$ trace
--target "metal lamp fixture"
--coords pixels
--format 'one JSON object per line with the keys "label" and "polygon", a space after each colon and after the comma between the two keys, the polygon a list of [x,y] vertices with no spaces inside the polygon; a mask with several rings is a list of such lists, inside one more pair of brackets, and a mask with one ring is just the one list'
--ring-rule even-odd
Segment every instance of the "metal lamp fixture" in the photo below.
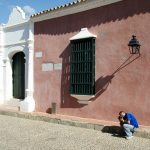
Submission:
{"label": "metal lamp fixture", "polygon": [[135,35],[133,35],[131,40],[129,42],[128,47],[129,45],[129,50],[131,54],[140,54],[140,46],[141,46]]}

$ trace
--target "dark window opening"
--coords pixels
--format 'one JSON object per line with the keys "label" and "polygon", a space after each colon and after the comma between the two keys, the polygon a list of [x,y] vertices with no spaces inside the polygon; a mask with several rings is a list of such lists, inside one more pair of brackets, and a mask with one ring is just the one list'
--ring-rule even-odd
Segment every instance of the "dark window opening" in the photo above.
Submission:
{"label": "dark window opening", "polygon": [[71,94],[84,95],[94,95],[95,93],[95,38],[85,38],[87,39],[83,39],[75,40],[71,41],[71,58],[70,63],[71,61],[70,68],[70,74],[71,72],[70,81],[70,90]]}

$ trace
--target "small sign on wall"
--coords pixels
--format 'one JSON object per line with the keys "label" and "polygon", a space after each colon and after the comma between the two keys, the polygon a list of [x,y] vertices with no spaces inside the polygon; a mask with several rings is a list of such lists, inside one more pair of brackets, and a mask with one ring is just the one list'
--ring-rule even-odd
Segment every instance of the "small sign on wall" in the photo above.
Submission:
{"label": "small sign on wall", "polygon": [[40,50],[39,52],[35,52],[35,57],[37,58],[41,58],[42,56],[42,52]]}
{"label": "small sign on wall", "polygon": [[53,71],[53,64],[51,63],[43,63],[42,66],[42,71]]}
{"label": "small sign on wall", "polygon": [[57,63],[59,64],[54,64],[54,70],[62,70],[62,63]]}

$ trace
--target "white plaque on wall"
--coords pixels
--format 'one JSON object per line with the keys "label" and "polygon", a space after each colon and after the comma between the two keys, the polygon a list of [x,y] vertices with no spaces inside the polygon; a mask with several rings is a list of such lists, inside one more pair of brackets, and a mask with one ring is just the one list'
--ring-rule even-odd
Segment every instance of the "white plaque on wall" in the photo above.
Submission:
{"label": "white plaque on wall", "polygon": [[53,71],[53,64],[51,63],[43,63],[42,66],[42,71]]}
{"label": "white plaque on wall", "polygon": [[59,64],[54,64],[54,70],[62,70],[62,63],[57,63]]}
{"label": "white plaque on wall", "polygon": [[40,50],[39,52],[35,52],[35,57],[37,58],[41,58],[42,56],[42,52]]}

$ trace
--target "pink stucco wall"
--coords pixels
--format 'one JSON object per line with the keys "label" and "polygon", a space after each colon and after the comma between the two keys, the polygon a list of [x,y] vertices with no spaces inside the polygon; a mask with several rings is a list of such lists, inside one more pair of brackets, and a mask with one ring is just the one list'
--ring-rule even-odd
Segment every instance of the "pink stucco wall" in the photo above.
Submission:
{"label": "pink stucco wall", "polygon": [[[34,57],[34,85],[35,89],[34,93],[34,97],[36,101],[36,111],[48,112],[52,102],[57,103],[57,113],[62,114],[81,117],[99,119],[104,120],[117,121],[117,115],[120,110],[132,112],[137,118],[140,124],[145,125],[150,125],[150,108],[149,110],[150,102],[150,25],[150,1],[146,0],[124,0],[124,1],[80,13],[43,21],[35,23],[35,52],[42,51],[43,53],[43,58],[38,58]],[[87,105],[79,105],[75,99],[69,95],[69,69],[70,43],[69,38],[78,33],[82,27],[87,27],[90,32],[97,35],[96,44],[96,94],[92,102]],[[130,54],[127,45],[133,34],[137,36],[141,44],[141,56]],[[62,70],[55,70],[46,72],[42,72],[42,63],[48,63],[48,62],[56,64],[58,63],[62,63]]]}

